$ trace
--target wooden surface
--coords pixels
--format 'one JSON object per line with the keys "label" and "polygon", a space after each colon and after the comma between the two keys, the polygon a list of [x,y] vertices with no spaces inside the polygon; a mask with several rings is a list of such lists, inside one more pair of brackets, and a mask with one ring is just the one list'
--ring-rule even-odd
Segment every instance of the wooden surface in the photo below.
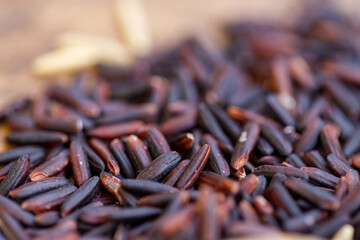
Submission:
{"label": "wooden surface", "polygon": [[[0,106],[20,95],[32,95],[49,82],[55,80],[35,79],[28,71],[33,58],[52,49],[55,38],[62,32],[75,31],[115,38],[117,38],[111,11],[112,0],[54,0],[50,1],[36,0],[17,1],[11,0],[1,0],[0,6]],[[178,1],[158,0],[149,0],[144,1],[150,28],[156,49],[175,44],[186,36],[203,33],[215,39],[219,39],[218,31],[224,23],[244,19],[280,20],[289,23],[298,13],[304,1],[296,0],[278,0],[274,1],[264,0],[249,1],[245,0],[199,0],[195,1],[189,0]],[[352,0],[338,1],[344,11],[355,12],[360,9],[360,1]]]}

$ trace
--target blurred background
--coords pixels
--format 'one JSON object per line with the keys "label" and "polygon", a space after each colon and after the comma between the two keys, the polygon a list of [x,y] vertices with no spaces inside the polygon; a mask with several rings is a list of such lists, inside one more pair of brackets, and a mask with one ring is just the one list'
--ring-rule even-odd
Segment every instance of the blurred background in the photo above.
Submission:
{"label": "blurred background", "polygon": [[[5,103],[23,94],[30,95],[35,93],[52,79],[40,79],[32,75],[29,70],[33,59],[41,54],[50,51],[54,46],[54,41],[59,34],[70,31],[96,35],[114,39],[118,38],[114,22],[113,10],[114,0],[54,0],[50,1],[34,0],[21,1],[4,0],[0,2],[0,97],[0,107]],[[199,0],[195,1],[189,0],[176,1],[160,0],[143,1],[147,20],[153,42],[153,49],[162,49],[173,45],[185,38],[197,34],[204,34],[220,44],[222,40],[219,31],[224,24],[236,21],[255,19],[263,21],[279,21],[285,24],[290,24],[300,13],[306,1],[296,0],[257,0],[253,1],[243,0]],[[360,1],[355,0],[322,1],[323,4],[332,4],[342,12],[348,15],[357,17],[360,6]]]}

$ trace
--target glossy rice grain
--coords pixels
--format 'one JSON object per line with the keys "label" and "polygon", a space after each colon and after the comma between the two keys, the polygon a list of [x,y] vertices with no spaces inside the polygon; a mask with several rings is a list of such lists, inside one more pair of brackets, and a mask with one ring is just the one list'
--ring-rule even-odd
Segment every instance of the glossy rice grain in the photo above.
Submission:
{"label": "glossy rice grain", "polygon": [[11,143],[20,144],[57,144],[64,143],[68,141],[68,138],[66,134],[59,132],[52,131],[34,130],[28,130],[26,131],[21,131],[12,133],[7,136],[7,141]]}
{"label": "glossy rice grain", "polygon": [[99,177],[95,176],[88,180],[67,198],[67,200],[62,204],[60,209],[61,211],[61,215],[64,216],[68,215],[71,211],[80,206],[85,204],[90,201],[95,197],[99,189],[99,181],[100,183]]}
{"label": "glossy rice grain", "polygon": [[89,142],[90,142],[91,147],[97,152],[99,156],[103,161],[108,169],[115,175],[119,175],[120,173],[120,167],[118,163],[115,159],[114,157],[107,146],[102,140],[94,138],[91,138]]}
{"label": "glossy rice grain", "polygon": [[44,179],[33,182],[29,182],[22,185],[17,188],[16,188],[9,193],[10,196],[15,199],[25,199],[38,194],[58,188],[70,184],[69,180],[63,177],[50,177],[48,178],[44,178]]}
{"label": "glossy rice grain", "polygon": [[86,155],[85,154],[83,149],[78,139],[74,139],[71,143],[70,148],[70,162],[72,166],[73,171],[75,180],[77,185],[80,186],[87,180],[90,178],[90,172],[89,163]]}
{"label": "glossy rice grain", "polygon": [[69,153],[69,149],[68,151],[67,149],[62,151],[46,161],[35,169],[29,174],[30,179],[33,181],[41,180],[41,179],[49,177],[54,175],[61,171],[69,164],[70,160]]}
{"label": "glossy rice grain", "polygon": [[166,175],[181,161],[181,157],[178,153],[173,151],[174,152],[165,153],[159,156],[155,159],[144,169],[138,174],[136,178],[138,179],[147,180],[158,181],[164,177]]}
{"label": "glossy rice grain", "polygon": [[209,156],[211,150],[209,145],[205,144],[201,148],[194,156],[190,161],[189,163],[185,168],[179,179],[176,184],[176,186],[180,189],[187,189],[191,187],[201,173],[202,169],[204,168]]}
{"label": "glossy rice grain", "polygon": [[151,156],[143,142],[136,136],[134,135],[129,135],[124,141],[126,149],[127,152],[132,164],[137,171],[141,171],[142,170],[149,165],[152,160]]}
{"label": "glossy rice grain", "polygon": [[231,158],[231,166],[235,169],[237,170],[244,166],[248,160],[250,152],[252,151],[259,136],[260,132],[260,128],[258,124],[249,122],[245,126],[238,140],[235,145],[234,151]]}
{"label": "glossy rice grain", "polygon": [[0,195],[7,196],[8,196],[9,192],[24,182],[28,174],[30,169],[30,165],[29,158],[27,155],[23,155],[25,156],[20,157],[16,162],[11,168],[6,176],[0,184]]}
{"label": "glossy rice grain", "polygon": [[21,207],[26,210],[31,211],[41,212],[51,210],[57,209],[73,192],[77,190],[78,189],[74,186],[72,185],[68,185],[51,191],[40,194],[30,198],[22,202]]}

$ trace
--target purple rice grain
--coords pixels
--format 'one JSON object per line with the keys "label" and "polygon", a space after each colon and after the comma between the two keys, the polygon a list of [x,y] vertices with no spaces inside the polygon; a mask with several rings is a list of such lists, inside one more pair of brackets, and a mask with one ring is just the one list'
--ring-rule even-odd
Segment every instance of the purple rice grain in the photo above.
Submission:
{"label": "purple rice grain", "polygon": [[99,177],[95,176],[89,179],[67,198],[65,202],[62,204],[60,209],[61,211],[61,215],[64,216],[68,215],[71,211],[80,206],[83,205],[92,200],[92,199],[97,193],[99,189]]}
{"label": "purple rice grain", "polygon": [[[121,111],[122,112],[115,112],[104,115],[97,119],[97,124],[102,125],[116,124],[117,123],[126,122],[135,120],[148,121],[153,119],[157,111],[157,106],[153,104],[149,103],[150,104],[144,104],[140,106],[135,106],[126,110],[125,112]],[[112,125],[115,126],[117,125]]]}
{"label": "purple rice grain", "polygon": [[258,183],[254,190],[253,189],[252,196],[263,195],[265,194],[265,191],[267,187],[267,182],[268,184],[266,177],[264,176],[258,176]]}
{"label": "purple rice grain", "polygon": [[6,124],[14,131],[20,131],[31,130],[35,129],[35,121],[29,116],[22,114],[17,114],[7,117]]}
{"label": "purple rice grain", "polygon": [[146,134],[146,138],[149,148],[149,150],[153,158],[156,158],[163,154],[170,152],[170,147],[162,133],[156,128],[151,128],[153,129],[148,130]]}
{"label": "purple rice grain", "polygon": [[228,107],[227,112],[232,118],[240,122],[250,122],[260,124],[267,124],[280,129],[281,125],[280,124],[270,118],[261,115],[251,111],[241,108],[233,106],[229,106],[231,107]]}
{"label": "purple rice grain", "polygon": [[261,154],[266,155],[272,155],[274,151],[274,149],[270,143],[265,139],[263,137],[259,137],[256,146],[256,150],[260,152]]}
{"label": "purple rice grain", "polygon": [[163,108],[166,102],[167,98],[169,83],[165,78],[158,76],[152,76],[150,80],[150,95],[148,98],[148,102],[149,102],[156,105],[159,109]]}
{"label": "purple rice grain", "polygon": [[280,183],[276,183],[272,185],[267,189],[266,193],[266,197],[273,202],[276,207],[285,210],[287,214],[292,217],[296,217],[301,215],[302,211],[301,210],[297,204],[294,199],[285,187]]}
{"label": "purple rice grain", "polygon": [[326,105],[327,103],[324,97],[318,97],[312,104],[311,106],[304,115],[303,115],[298,123],[298,124],[297,128],[302,129],[306,129],[306,127],[318,117],[319,117],[322,112],[326,109]]}
{"label": "purple rice grain", "polygon": [[120,173],[120,168],[118,163],[106,145],[102,140],[95,138],[91,138],[89,142],[92,148],[97,152],[99,156],[103,161],[108,169],[115,175],[119,175]]}
{"label": "purple rice grain", "polygon": [[233,180],[212,172],[203,171],[200,175],[198,179],[199,184],[200,183],[204,183],[211,186],[216,190],[220,190],[224,192],[229,194],[233,194],[237,193],[240,189],[240,185],[235,181]]}
{"label": "purple rice grain", "polygon": [[173,236],[178,233],[181,229],[191,222],[190,220],[194,217],[195,213],[195,207],[191,205],[188,205],[177,211],[166,216],[165,220],[163,220],[163,224],[160,227],[159,232],[165,237],[169,237]]}
{"label": "purple rice grain", "polygon": [[241,129],[239,125],[220,107],[214,104],[211,104],[208,106],[211,111],[221,126],[228,135],[232,140],[236,140],[240,135],[241,133]]}
{"label": "purple rice grain", "polygon": [[275,94],[271,94],[266,97],[266,102],[269,107],[276,115],[279,120],[286,126],[295,126],[295,120],[288,110],[280,103],[276,95]]}
{"label": "purple rice grain", "polygon": [[286,221],[284,221],[284,227],[287,231],[306,232],[310,230],[315,229],[316,227],[315,223],[319,221],[324,219],[327,215],[326,212],[316,209],[314,209],[296,217],[289,219]]}
{"label": "purple rice grain", "polygon": [[36,121],[36,125],[40,128],[46,130],[50,130],[63,132],[72,133],[78,133],[82,131],[83,127],[83,123],[80,119],[70,118],[65,118],[47,117],[43,116],[45,117],[37,118]]}
{"label": "purple rice grain", "polygon": [[322,237],[329,237],[331,236],[339,229],[350,220],[348,216],[342,216],[340,217],[333,217],[329,219],[324,221],[316,227],[312,234]]}
{"label": "purple rice grain", "polygon": [[324,123],[321,119],[317,118],[316,118],[310,122],[306,127],[301,135],[299,140],[296,143],[294,147],[294,152],[298,154],[302,154],[309,151],[310,150],[316,145],[322,126],[323,128]]}
{"label": "purple rice grain", "polygon": [[106,239],[107,236],[112,236],[115,231],[117,226],[118,226],[118,223],[114,222],[107,222],[109,223],[102,224],[102,225],[91,228],[91,230],[87,231],[82,238],[85,239],[104,239],[102,238]]}
{"label": "purple rice grain", "polygon": [[252,174],[248,175],[240,181],[240,185],[239,189],[242,193],[243,192],[250,194],[253,192],[259,183],[259,179],[255,174]]}
{"label": "purple rice grain", "polygon": [[30,239],[25,232],[21,225],[10,215],[2,210],[0,210],[0,229],[9,240],[14,240],[23,239],[25,240]]}
{"label": "purple rice grain", "polygon": [[[335,214],[335,216],[345,216],[350,215],[360,206],[359,201],[360,197],[360,193],[358,192],[359,188],[358,186],[356,190],[357,191],[353,191],[349,194],[345,195],[346,196],[342,199],[341,204],[338,210]],[[343,182],[345,187],[347,188],[346,183],[346,178],[345,181],[341,181]]]}
{"label": "purple rice grain", "polygon": [[197,90],[196,92],[196,86],[193,80],[190,72],[189,69],[184,66],[180,65],[176,70],[176,75],[178,76],[178,80],[179,86],[182,91],[181,91],[186,101],[191,102],[189,103],[197,104],[199,100],[199,94]]}
{"label": "purple rice grain", "polygon": [[103,139],[111,139],[118,138],[134,133],[143,123],[140,121],[130,121],[132,122],[127,122],[114,124],[110,125],[102,126],[97,127],[87,131],[87,135],[93,137],[95,137]]}
{"label": "purple rice grain", "polygon": [[287,176],[289,176],[299,178],[306,180],[308,180],[309,177],[307,173],[303,170],[297,168],[291,167],[280,166],[270,165],[263,165],[256,168],[255,167],[254,173],[257,175],[263,175],[267,177],[271,177],[275,175],[277,173],[281,173]]}
{"label": "purple rice grain", "polygon": [[348,138],[344,144],[343,149],[343,151],[344,155],[348,157],[353,154],[357,152],[360,147],[360,128],[357,128],[356,130],[352,132],[350,137]]}
{"label": "purple rice grain", "polygon": [[164,192],[177,192],[178,190],[177,188],[169,186],[165,184],[160,183],[147,180],[146,180],[125,179],[121,180],[121,187],[125,190],[126,190],[135,194],[142,195]]}
{"label": "purple rice grain", "polygon": [[[245,167],[243,167],[237,170],[233,170],[232,169],[231,174],[235,179],[240,180],[246,177],[247,176],[246,172]],[[249,172],[253,173],[253,169]],[[245,166],[249,164],[248,161]]]}
{"label": "purple rice grain", "polygon": [[22,185],[10,191],[9,196],[17,200],[25,199],[36,195],[62,187],[66,185],[70,184],[69,180],[63,177],[51,177],[47,178],[44,178],[44,179],[33,182],[29,182]]}
{"label": "purple rice grain", "polygon": [[7,196],[8,196],[9,192],[24,182],[29,172],[30,168],[29,156],[25,155],[21,157],[20,157],[12,167],[6,176],[0,184],[0,195]]}
{"label": "purple rice grain", "polygon": [[218,208],[216,196],[215,192],[212,191],[211,188],[200,189],[199,197],[196,204],[197,208],[198,208],[200,221],[199,224],[199,239],[206,240],[215,240],[220,238],[220,227],[218,219],[216,215],[217,208]]}
{"label": "purple rice grain", "polygon": [[193,147],[194,141],[194,135],[191,133],[181,133],[183,134],[176,135],[170,139],[169,138],[169,143],[172,148],[177,151],[181,152],[185,152],[189,150]]}
{"label": "purple rice grain", "polygon": [[251,102],[257,99],[263,95],[264,93],[264,89],[261,87],[254,85],[256,86],[250,86],[245,90],[247,91],[241,91],[241,94],[234,94],[229,101],[229,104],[241,107],[245,107]]}
{"label": "purple rice grain", "polygon": [[58,118],[65,118],[73,119],[76,121],[81,121],[82,123],[82,128],[85,130],[93,128],[95,125],[95,123],[93,119],[85,116],[83,115],[79,112],[74,109],[71,108],[59,103],[58,102],[54,108],[53,107],[53,111],[52,115],[56,116]]}
{"label": "purple rice grain", "polygon": [[160,155],[155,159],[145,168],[137,175],[136,179],[145,180],[151,180],[157,182],[160,180],[166,175],[181,161],[181,157],[180,156],[177,152],[174,151],[172,152],[165,153]]}
{"label": "purple rice grain", "polygon": [[43,163],[35,169],[29,174],[29,178],[33,181],[37,181],[54,175],[61,171],[68,165],[70,161],[69,154],[69,150],[65,149]]}
{"label": "purple rice grain", "polygon": [[345,176],[346,174],[351,168],[348,164],[349,163],[345,162],[333,153],[332,153],[327,156],[327,161],[329,165],[329,166],[334,173],[339,176]]}
{"label": "purple rice grain", "polygon": [[[281,161],[280,158],[279,158],[275,156],[264,156],[258,159],[255,159],[255,158],[251,161],[256,165],[279,165]],[[283,164],[289,164],[285,162],[284,162]]]}
{"label": "purple rice grain", "polygon": [[279,234],[279,230],[276,228],[268,226],[265,226],[261,224],[255,224],[250,222],[238,221],[233,221],[227,226],[226,230],[226,234],[229,236],[233,236],[233,237],[237,236],[258,235],[274,235]]}
{"label": "purple rice grain", "polygon": [[347,173],[345,177],[346,177],[347,189],[349,194],[357,190],[357,186],[358,186],[360,181],[360,177],[358,171],[354,170],[355,169],[350,169]]}
{"label": "purple rice grain", "polygon": [[4,107],[0,110],[0,121],[4,120],[6,118],[11,116],[17,112],[27,107],[31,104],[32,100],[27,97],[23,97],[25,98],[21,98],[15,101],[10,103]]}
{"label": "purple rice grain", "polygon": [[193,108],[191,104],[186,101],[182,100],[180,100],[169,104],[166,108],[165,113],[165,118],[169,118],[174,117],[181,114],[185,113]]}
{"label": "purple rice grain", "polygon": [[278,184],[283,184],[284,182],[288,177],[284,174],[279,172],[280,173],[276,173],[271,179],[270,184],[269,182],[269,187],[270,187],[275,184],[280,183]]}
{"label": "purple rice grain", "polygon": [[65,89],[61,87],[52,87],[50,90],[50,95],[55,98],[66,104],[67,104],[73,107],[82,113],[86,116],[90,117],[94,117],[98,116],[101,112],[101,108],[95,102],[78,92],[70,89]]}
{"label": "purple rice grain", "polygon": [[147,148],[144,144],[138,137],[134,135],[129,135],[124,141],[126,149],[127,152],[130,160],[136,171],[140,171],[147,167],[150,163],[152,160],[150,154],[147,149]]}
{"label": "purple rice grain", "polygon": [[339,141],[340,131],[340,130],[337,125],[328,123],[322,128],[320,136],[321,141],[326,153],[328,154],[333,153],[344,161],[346,162],[347,161],[344,154],[341,146]]}
{"label": "purple rice grain", "polygon": [[316,78],[314,77],[312,72],[311,71],[310,67],[302,56],[298,55],[291,57],[288,64],[289,70],[290,75],[297,81],[297,83],[306,89],[314,90],[317,86]]}
{"label": "purple rice grain", "polygon": [[87,157],[84,152],[83,148],[78,139],[74,139],[71,143],[70,148],[70,160],[72,167],[74,175],[75,180],[77,185],[80,186],[87,180],[89,179],[91,175],[90,171],[89,164]]}
{"label": "purple rice grain", "polygon": [[228,163],[222,154],[219,148],[218,143],[210,134],[204,134],[202,140],[203,144],[208,144],[210,147],[209,163],[214,172],[215,172],[223,176],[229,176],[230,174],[230,168]]}
{"label": "purple rice grain", "polygon": [[194,183],[198,177],[205,166],[206,163],[210,154],[210,150],[211,150],[209,145],[205,144],[199,150],[193,157],[185,168],[183,172],[180,176],[179,179],[176,184],[176,187],[180,189],[187,189],[191,187]]}
{"label": "purple rice grain", "polygon": [[291,143],[287,141],[284,137],[281,132],[271,126],[262,124],[261,127],[261,132],[264,136],[272,145],[277,151],[280,154],[285,156],[289,155],[292,151],[293,148],[292,147]]}
{"label": "purple rice grain", "polygon": [[114,195],[117,193],[119,188],[120,188],[121,180],[110,174],[111,173],[102,172],[100,175],[100,180],[102,184],[108,191]]}
{"label": "purple rice grain", "polygon": [[302,167],[301,169],[307,172],[309,176],[309,179],[314,182],[326,187],[335,188],[339,180],[339,178],[320,169],[313,167]]}
{"label": "purple rice grain", "polygon": [[245,200],[241,200],[238,205],[238,209],[242,218],[243,219],[247,222],[251,222],[253,223],[260,224],[260,220],[258,215],[256,211],[249,201]]}
{"label": "purple rice grain", "polygon": [[5,212],[10,215],[18,221],[25,225],[29,226],[33,226],[34,224],[35,218],[34,220],[34,215],[24,210],[14,201],[10,199],[3,196],[0,196],[0,210]]}
{"label": "purple rice grain", "polygon": [[287,179],[284,183],[285,186],[291,191],[295,193],[305,199],[315,204],[321,208],[327,210],[335,210],[339,208],[340,207],[340,203],[336,197],[332,194],[324,190],[320,189],[317,188],[301,180],[291,179]]}
{"label": "purple rice grain", "polygon": [[337,60],[333,61],[330,61],[326,63],[326,68],[330,71],[332,72],[343,81],[347,83],[351,83],[357,85],[359,84],[359,70],[357,66],[353,64],[350,61],[342,60],[335,61]]}
{"label": "purple rice grain", "polygon": [[344,199],[342,198],[346,195],[347,191],[347,184],[345,176],[341,176],[343,177],[340,177],[338,182],[335,188],[335,193],[334,193],[336,197],[338,197],[340,199]]}
{"label": "purple rice grain", "polygon": [[259,215],[262,222],[271,226],[275,226],[274,227],[278,226],[278,224],[275,218],[274,213],[274,209],[273,207],[266,198],[261,195],[259,195],[253,198],[253,204]]}
{"label": "purple rice grain", "polygon": [[347,87],[347,86],[340,82],[332,79],[325,79],[324,81],[324,85],[325,89],[329,92],[331,96],[338,105],[350,116],[355,118],[358,117],[360,110],[360,104],[358,100],[354,94]]}
{"label": "purple rice grain", "polygon": [[231,142],[227,135],[226,135],[213,115],[208,107],[204,104],[200,104],[198,111],[200,124],[205,130],[209,132],[220,142],[227,144],[231,144]]}
{"label": "purple rice grain", "polygon": [[294,166],[295,167],[299,168],[306,167],[306,164],[304,162],[298,155],[294,154],[290,154],[286,159],[285,161],[290,164]]}
{"label": "purple rice grain", "polygon": [[[128,83],[126,87],[127,88],[123,87],[110,86],[111,88],[111,98],[116,99],[130,99],[143,94],[148,90],[149,86],[149,84],[148,83],[140,84],[134,84],[132,81],[130,86]],[[116,82],[113,83],[116,84]]]}
{"label": "purple rice grain", "polygon": [[20,144],[59,144],[64,143],[68,141],[68,137],[66,134],[59,132],[52,131],[34,130],[28,130],[26,131],[21,131],[10,133],[6,138],[7,141],[11,143]]}
{"label": "purple rice grain", "polygon": [[329,172],[328,167],[328,165],[326,161],[322,156],[319,151],[315,150],[314,150],[304,154],[302,158],[308,167],[315,167],[320,169],[326,172]]}
{"label": "purple rice grain", "polygon": [[190,160],[186,159],[184,160],[183,160],[170,172],[166,175],[162,181],[165,184],[170,186],[174,186],[176,182],[177,182],[180,177],[185,170],[187,166],[190,162]]}
{"label": "purple rice grain", "polygon": [[65,202],[68,197],[77,189],[75,186],[71,185],[67,185],[57,189],[37,195],[26,200],[22,202],[21,207],[26,210],[30,211],[41,212],[57,209],[63,202]]}
{"label": "purple rice grain", "polygon": [[136,207],[137,206],[138,198],[133,194],[127,191],[125,191],[121,186],[118,190],[118,192],[116,194],[116,198],[118,199],[119,203],[125,206],[134,207]]}
{"label": "purple rice grain", "polygon": [[[326,117],[327,117],[341,128],[341,136],[342,138],[346,138],[353,134],[353,133],[355,130],[354,124],[351,121],[339,108],[334,105],[334,106],[328,108],[325,113]],[[344,153],[345,151],[345,146],[344,148]]]}
{"label": "purple rice grain", "polygon": [[208,85],[209,74],[208,70],[203,63],[190,47],[186,46],[183,46],[179,51],[179,56],[182,61],[182,62],[189,70],[190,71],[193,78],[197,85],[204,87],[206,87],[206,85]]}
{"label": "purple rice grain", "polygon": [[84,151],[88,158],[89,164],[92,170],[93,170],[98,173],[100,173],[105,169],[105,165],[101,158],[97,155],[93,149],[81,138],[78,139]]}
{"label": "purple rice grain", "polygon": [[170,202],[174,200],[178,195],[177,193],[173,193],[166,192],[162,193],[158,193],[150,195],[143,197],[138,200],[137,205],[142,206],[147,206],[152,207],[163,208],[167,206]]}
{"label": "purple rice grain", "polygon": [[35,223],[40,226],[45,227],[53,226],[54,225],[59,221],[60,217],[60,215],[58,211],[47,211],[49,212],[40,213],[42,214],[37,214],[35,217]]}
{"label": "purple rice grain", "polygon": [[6,163],[11,162],[18,159],[20,157],[24,155],[30,155],[39,151],[42,151],[43,149],[42,147],[34,145],[30,145],[26,146],[22,146],[10,149],[4,152],[0,153],[0,163],[2,164]]}
{"label": "purple rice grain", "polygon": [[65,217],[59,219],[59,222],[61,222],[69,220],[78,220],[81,213],[87,210],[87,209],[91,209],[95,207],[100,207],[105,205],[101,202],[99,201],[95,201],[75,210],[71,213],[69,214]]}
{"label": "purple rice grain", "polygon": [[136,208],[122,208],[124,209],[118,208],[116,209],[107,216],[108,219],[118,221],[129,221],[127,222],[136,221],[144,221],[144,220],[158,216],[161,212],[162,211],[156,208],[142,207],[138,207]]}
{"label": "purple rice grain", "polygon": [[122,173],[128,178],[133,178],[135,177],[135,173],[130,161],[128,157],[125,152],[125,149],[123,145],[119,139],[115,139],[111,141],[110,146],[111,151],[116,159],[120,167]]}
{"label": "purple rice grain", "polygon": [[259,136],[260,132],[260,128],[258,124],[249,122],[245,126],[236,144],[235,145],[234,151],[231,158],[231,167],[237,170],[244,166],[248,160],[250,152],[252,151]]}
{"label": "purple rice grain", "polygon": [[173,117],[170,118],[163,122],[160,126],[160,130],[166,135],[173,135],[192,129],[196,124],[196,117],[197,113],[192,109],[191,109],[186,112],[180,115]]}
{"label": "purple rice grain", "polygon": [[55,239],[75,239],[79,238],[79,235],[77,231],[76,231],[78,227],[78,223],[73,220],[68,220],[61,222],[58,224],[40,234],[36,239],[38,240]]}

